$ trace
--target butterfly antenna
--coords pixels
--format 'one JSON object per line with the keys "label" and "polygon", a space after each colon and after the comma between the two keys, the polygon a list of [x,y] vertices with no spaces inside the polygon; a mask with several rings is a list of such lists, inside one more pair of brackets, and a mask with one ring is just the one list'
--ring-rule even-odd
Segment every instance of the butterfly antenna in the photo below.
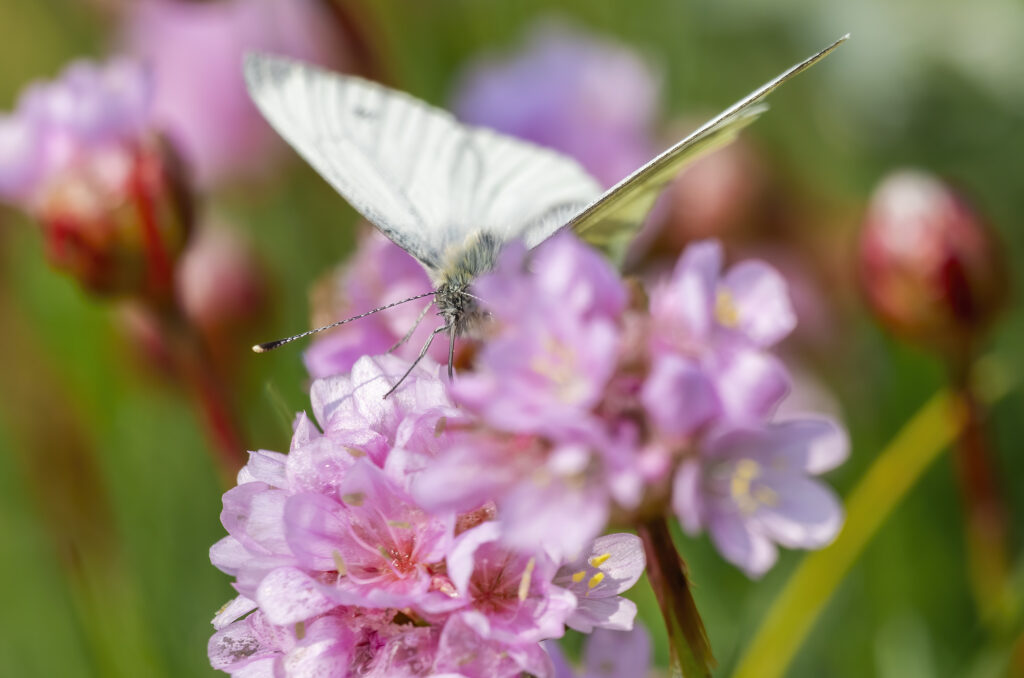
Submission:
{"label": "butterfly antenna", "polygon": [[446,325],[437,328],[433,330],[423,346],[417,357],[412,363],[402,376],[383,397],[385,399],[389,397],[404,381],[412,371],[425,356],[437,334],[443,331],[449,330],[451,326]]}
{"label": "butterfly antenna", "polygon": [[432,301],[422,310],[414,324],[407,333],[388,349],[386,353],[392,353],[407,342],[411,338],[431,307],[432,307],[434,302]]}
{"label": "butterfly antenna", "polygon": [[352,317],[310,330],[288,337],[269,342],[253,345],[252,350],[257,353],[264,353],[296,340],[354,321],[393,307],[412,301],[436,294],[436,291],[431,291],[386,305]]}

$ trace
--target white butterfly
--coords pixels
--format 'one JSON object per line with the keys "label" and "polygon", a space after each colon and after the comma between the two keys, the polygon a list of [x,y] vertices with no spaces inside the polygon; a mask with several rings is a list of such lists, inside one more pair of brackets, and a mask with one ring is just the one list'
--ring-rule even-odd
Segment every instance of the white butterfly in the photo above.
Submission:
{"label": "white butterfly", "polygon": [[[619,261],[664,186],[694,159],[728,142],[767,108],[762,99],[785,81],[813,65],[847,39],[847,35],[752,92],[605,192],[577,162],[556,152],[482,128],[461,125],[448,113],[409,96],[357,77],[341,75],[280,57],[261,54],[247,55],[244,68],[248,92],[267,120],[357,211],[424,266],[436,287],[431,293],[444,322],[431,336],[448,331],[451,345],[479,319],[476,301],[467,291],[474,278],[491,269],[503,244],[519,238],[532,248],[565,226]],[[303,335],[253,347],[262,352]]]}

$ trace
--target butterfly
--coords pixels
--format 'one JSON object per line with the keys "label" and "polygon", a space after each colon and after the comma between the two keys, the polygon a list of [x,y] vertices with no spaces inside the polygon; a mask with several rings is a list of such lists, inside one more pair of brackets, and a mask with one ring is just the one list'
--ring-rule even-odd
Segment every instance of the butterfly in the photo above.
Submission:
{"label": "butterfly", "polygon": [[[433,331],[413,366],[424,356],[436,334],[449,334],[449,371],[451,375],[455,337],[471,334],[484,317],[470,288],[474,279],[492,269],[504,244],[519,239],[530,249],[565,227],[619,261],[662,190],[689,162],[729,142],[767,109],[763,99],[783,83],[823,59],[848,38],[847,34],[747,95],[606,191],[576,161],[559,153],[487,129],[459,124],[452,115],[406,94],[357,77],[341,75],[282,57],[259,53],[246,55],[243,72],[250,96],[271,126],[368,221],[421,263],[436,288],[427,293],[374,310],[370,313],[432,294],[443,324]],[[367,315],[362,315],[253,348],[257,353]]]}

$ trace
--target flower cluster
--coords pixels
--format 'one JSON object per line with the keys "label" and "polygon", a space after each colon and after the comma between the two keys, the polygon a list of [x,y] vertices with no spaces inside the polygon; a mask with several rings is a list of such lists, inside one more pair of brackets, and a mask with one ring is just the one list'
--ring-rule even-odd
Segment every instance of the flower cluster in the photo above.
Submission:
{"label": "flower cluster", "polygon": [[222,521],[230,534],[211,549],[213,564],[235,577],[240,596],[217,615],[209,650],[213,666],[239,676],[312,675],[390,676],[413,675],[515,676],[524,671],[541,677],[552,673],[550,660],[540,642],[563,635],[565,625],[582,630],[630,628],[637,608],[618,595],[637,581],[644,569],[643,551],[634,535],[620,534],[596,538],[573,558],[562,558],[540,547],[512,548],[506,542],[492,504],[485,502],[469,511],[427,510],[412,490],[427,464],[465,434],[466,417],[450,401],[436,364],[418,366],[390,399],[382,398],[409,366],[402,358],[386,356],[357,360],[350,374],[314,381],[311,394],[313,414],[322,431],[304,414],[298,417],[289,454],[255,451],[239,475],[239,485],[225,494]]}
{"label": "flower cluster", "polygon": [[755,577],[773,565],[777,546],[818,548],[835,537],[842,511],[831,491],[811,477],[837,465],[847,453],[843,430],[825,418],[776,419],[773,412],[788,391],[789,375],[770,350],[795,324],[782,278],[766,264],[746,261],[724,272],[720,245],[698,242],[686,252],[673,273],[646,292],[623,281],[602,257],[570,235],[560,233],[530,253],[515,243],[504,250],[494,271],[475,282],[472,292],[490,318],[472,367],[449,382],[429,357],[414,368],[391,397],[383,398],[409,368],[408,360],[392,355],[355,358],[350,371],[317,379],[310,389],[314,419],[299,415],[289,455],[256,451],[224,499],[223,523],[230,534],[211,549],[213,563],[235,577],[240,597],[219,614],[209,652],[214,666],[237,675],[552,675],[553,667],[541,641],[561,637],[566,625],[583,632],[632,629],[636,607],[620,595],[645,569],[640,539],[630,534],[603,535],[610,523],[641,524],[673,510],[688,531],[707,529],[724,557]]}

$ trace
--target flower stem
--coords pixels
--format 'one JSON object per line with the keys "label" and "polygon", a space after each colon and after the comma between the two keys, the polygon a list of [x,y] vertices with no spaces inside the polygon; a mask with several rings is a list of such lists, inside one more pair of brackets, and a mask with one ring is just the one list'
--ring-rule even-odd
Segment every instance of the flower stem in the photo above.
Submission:
{"label": "flower stem", "polygon": [[710,676],[715,662],[703,623],[694,601],[685,565],[673,542],[666,519],[662,516],[637,525],[637,531],[644,544],[647,561],[647,572],[667,627],[671,650],[672,674],[689,678]]}
{"label": "flower stem", "polygon": [[971,376],[972,359],[966,358],[951,361],[950,380],[952,389],[964,417],[954,456],[954,462],[964,506],[968,564],[971,588],[983,619],[996,622],[1006,597],[1005,592],[1009,576],[1009,557],[1008,552],[1009,530],[1006,505],[997,479],[995,466],[985,431],[987,408],[977,396]]}
{"label": "flower stem", "polygon": [[196,408],[205,426],[208,439],[216,455],[216,461],[226,482],[230,483],[239,469],[244,463],[246,449],[243,436],[230,395],[230,391],[224,381],[222,372],[214,361],[205,342],[193,324],[188,321],[177,305],[173,304],[159,315],[178,367],[180,381],[190,392]]}

